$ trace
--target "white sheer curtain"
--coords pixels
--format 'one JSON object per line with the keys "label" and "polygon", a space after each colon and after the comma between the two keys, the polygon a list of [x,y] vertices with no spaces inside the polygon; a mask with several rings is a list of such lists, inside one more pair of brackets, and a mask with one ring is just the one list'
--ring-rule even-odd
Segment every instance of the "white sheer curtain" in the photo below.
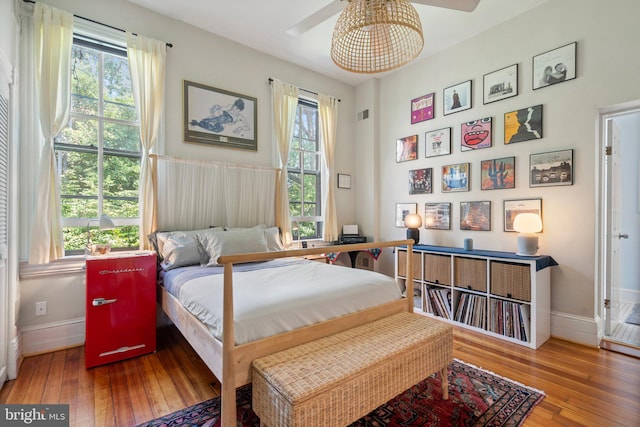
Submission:
{"label": "white sheer curtain", "polygon": [[324,211],[323,215],[324,219],[323,238],[324,241],[333,241],[338,240],[339,235],[335,197],[336,177],[334,170],[334,165],[336,138],[338,111],[338,99],[319,93],[318,98],[319,103],[320,133],[322,139],[325,164],[326,169]]}
{"label": "white sheer curtain", "polygon": [[287,180],[287,165],[289,153],[289,147],[295,122],[295,117],[298,100],[299,88],[275,79],[271,83],[272,89],[273,107],[274,129],[277,145],[281,171],[279,177],[279,191],[276,202],[276,221],[281,230],[283,243],[286,247],[291,244],[292,240],[290,219],[289,214],[289,204]]}
{"label": "white sheer curtain", "polygon": [[140,248],[143,249],[149,246],[147,235],[153,230],[154,220],[154,208],[155,204],[151,169],[150,152],[157,142],[160,132],[160,126],[164,105],[165,81],[166,43],[127,33],[128,59],[136,108],[140,124],[140,137],[142,148],[139,195],[139,213],[140,217],[139,234]]}
{"label": "white sheer curtain", "polygon": [[42,264],[64,256],[64,249],[60,200],[59,179],[56,168],[53,138],[67,125],[70,111],[70,75],[73,29],[73,15],[69,13],[37,2],[34,9],[34,53],[36,90],[39,103],[41,129],[45,139],[40,158],[36,205],[35,209],[36,215],[33,221],[29,260],[30,264]]}

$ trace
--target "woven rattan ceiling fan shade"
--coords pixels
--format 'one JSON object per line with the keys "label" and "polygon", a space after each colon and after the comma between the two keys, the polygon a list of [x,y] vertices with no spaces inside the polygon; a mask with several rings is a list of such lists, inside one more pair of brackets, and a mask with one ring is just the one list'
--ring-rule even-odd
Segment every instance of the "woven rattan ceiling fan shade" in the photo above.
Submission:
{"label": "woven rattan ceiling fan shade", "polygon": [[419,55],[424,45],[423,33],[418,13],[408,0],[351,0],[339,17],[334,30],[331,49],[331,58],[337,66],[348,71],[360,73],[375,73],[387,71],[397,68],[409,62]]}

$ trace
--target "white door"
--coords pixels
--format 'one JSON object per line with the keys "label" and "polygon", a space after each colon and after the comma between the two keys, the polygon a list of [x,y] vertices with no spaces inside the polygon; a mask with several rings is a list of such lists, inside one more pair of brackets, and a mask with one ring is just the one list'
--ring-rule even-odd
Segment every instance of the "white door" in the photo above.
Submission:
{"label": "white door", "polygon": [[8,317],[9,303],[8,280],[8,191],[9,153],[8,149],[9,145],[9,85],[7,80],[3,73],[0,73],[0,388],[3,385],[7,378],[8,340]]}

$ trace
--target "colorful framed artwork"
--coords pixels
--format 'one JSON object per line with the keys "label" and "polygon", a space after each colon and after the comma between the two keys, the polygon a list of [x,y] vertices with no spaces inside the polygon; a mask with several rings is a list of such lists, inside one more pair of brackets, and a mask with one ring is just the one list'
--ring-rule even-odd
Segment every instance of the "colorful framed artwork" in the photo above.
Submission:
{"label": "colorful framed artwork", "polygon": [[507,157],[481,161],[481,190],[506,189],[515,188],[515,157]]}
{"label": "colorful framed artwork", "polygon": [[416,160],[418,153],[418,135],[413,135],[407,137],[401,138],[396,140],[396,162],[402,162],[412,160]]}
{"label": "colorful framed artwork", "polygon": [[530,187],[558,186],[573,185],[573,149],[559,151],[531,154],[530,157]]}
{"label": "colorful framed artwork", "polygon": [[405,227],[404,222],[405,217],[410,214],[417,214],[417,203],[396,203],[396,227]]}
{"label": "colorful framed artwork", "polygon": [[540,139],[543,137],[543,105],[534,106],[513,111],[504,114],[504,145],[508,144],[531,140]]}
{"label": "colorful framed artwork", "polygon": [[451,127],[425,132],[425,157],[432,157],[451,154]]}
{"label": "colorful framed artwork", "polygon": [[470,167],[470,163],[461,163],[457,164],[445,165],[442,168],[441,190],[443,193],[456,192],[462,192],[469,191]]}
{"label": "colorful framed artwork", "polygon": [[461,128],[461,151],[466,151],[478,149],[488,148],[492,146],[492,117],[487,117],[482,119],[470,121],[471,122],[462,123]]}
{"label": "colorful framed artwork", "polygon": [[460,202],[460,230],[487,231],[491,230],[491,201],[478,201],[476,202]]}
{"label": "colorful framed artwork", "polygon": [[516,96],[518,95],[518,63],[484,75],[483,80],[483,104],[488,104],[497,101]]}
{"label": "colorful framed artwork", "polygon": [[504,232],[514,232],[513,223],[516,216],[521,213],[531,213],[538,214],[542,219],[542,199],[539,198],[535,199],[507,200],[504,201]]}
{"label": "colorful framed artwork", "polygon": [[432,193],[432,168],[422,168],[424,169],[409,170],[409,194],[428,194]]}
{"label": "colorful framed artwork", "polygon": [[411,100],[411,124],[415,124],[424,121],[430,120],[434,118],[434,99],[435,93],[431,93]]}
{"label": "colorful framed artwork", "polygon": [[425,203],[424,226],[427,229],[450,230],[451,214],[451,203]]}
{"label": "colorful framed artwork", "polygon": [[452,114],[457,112],[466,110],[472,108],[472,81],[469,80],[444,89],[443,94],[443,107],[444,115]]}
{"label": "colorful framed artwork", "polygon": [[535,56],[533,58],[533,88],[534,90],[556,84],[571,80],[576,78],[576,62],[577,41]]}

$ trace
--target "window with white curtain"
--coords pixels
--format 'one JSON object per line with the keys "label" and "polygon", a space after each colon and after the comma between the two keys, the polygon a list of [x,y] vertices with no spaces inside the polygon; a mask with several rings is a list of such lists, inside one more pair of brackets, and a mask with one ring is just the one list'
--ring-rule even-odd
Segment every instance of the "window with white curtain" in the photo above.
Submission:
{"label": "window with white curtain", "polygon": [[292,228],[292,235],[294,240],[321,238],[323,221],[321,204],[322,196],[322,146],[319,140],[319,125],[318,108],[317,103],[300,98],[298,102],[287,167],[288,173],[289,210]]}
{"label": "window with white curtain", "polygon": [[[134,102],[126,48],[75,34],[72,55],[72,100],[69,126],[54,139],[57,165],[60,178],[60,188],[65,254],[82,253],[87,240],[87,228],[91,225],[91,238],[93,243],[110,243],[113,248],[138,248],[138,202],[141,146],[139,138],[139,127]],[[117,227],[113,230],[99,230],[97,219],[103,214],[109,215]]]}

